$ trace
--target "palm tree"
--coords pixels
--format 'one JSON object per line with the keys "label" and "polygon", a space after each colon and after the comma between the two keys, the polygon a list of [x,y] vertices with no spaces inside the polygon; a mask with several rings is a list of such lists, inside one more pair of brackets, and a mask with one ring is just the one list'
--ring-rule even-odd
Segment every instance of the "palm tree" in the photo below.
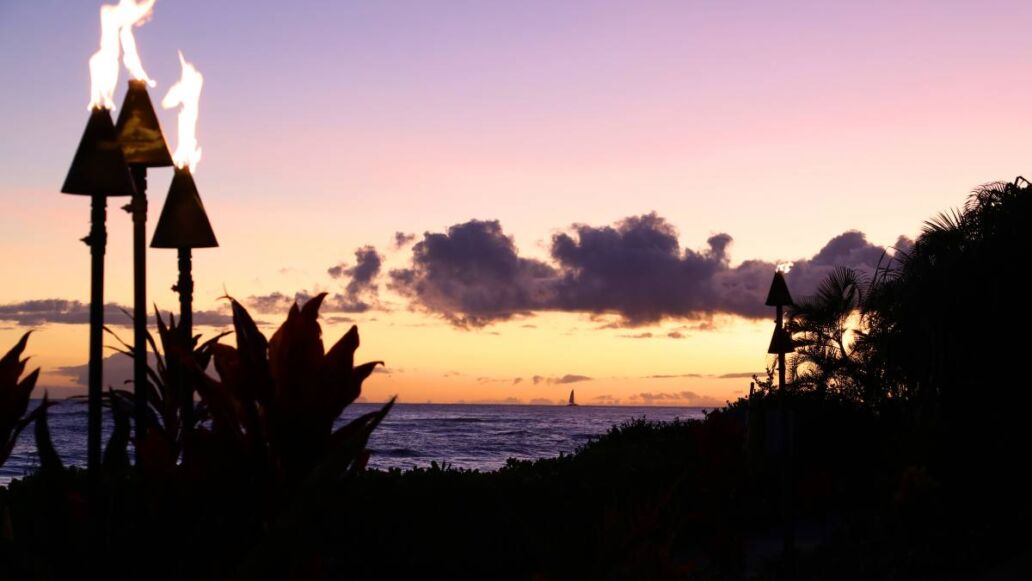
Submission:
{"label": "palm tree", "polygon": [[856,334],[862,321],[862,308],[866,297],[864,289],[870,282],[861,272],[845,267],[837,267],[821,282],[815,294],[802,300],[788,309],[786,328],[794,337],[796,349],[789,362],[791,380],[797,389],[809,389],[824,394],[830,391],[855,397],[857,385]]}

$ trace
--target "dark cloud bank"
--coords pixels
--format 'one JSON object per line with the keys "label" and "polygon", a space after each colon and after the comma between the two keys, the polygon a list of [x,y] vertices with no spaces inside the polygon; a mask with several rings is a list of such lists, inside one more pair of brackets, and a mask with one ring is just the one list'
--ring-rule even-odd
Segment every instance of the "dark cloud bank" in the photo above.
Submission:
{"label": "dark cloud bank", "polygon": [[[680,247],[677,230],[661,216],[654,213],[626,218],[612,226],[573,225],[568,231],[553,235],[549,245],[550,261],[523,257],[498,221],[471,221],[451,226],[445,233],[426,233],[412,245],[409,266],[388,272],[388,286],[409,300],[411,307],[441,316],[459,327],[478,327],[541,311],[560,311],[618,316],[618,326],[644,326],[669,318],[701,321],[722,313],[754,318],[769,317],[769,309],[763,305],[775,264],[751,259],[732,267],[730,261],[731,236],[723,233],[711,236],[700,251]],[[838,265],[870,272],[883,258],[885,248],[869,243],[860,231],[848,231],[832,238],[812,257],[796,260],[786,280],[796,298],[811,294],[823,278]],[[383,258],[372,245],[356,249],[354,262],[343,262],[328,269],[329,276],[348,282],[324,302],[323,313],[360,313],[381,308],[378,282],[383,270]],[[48,322],[87,323],[89,307],[81,302],[52,299],[0,305],[0,320],[33,326]],[[284,313],[295,302],[305,302],[312,294],[305,291],[293,294],[275,293],[247,298],[246,303],[260,313]],[[195,324],[225,325],[230,321],[226,313],[204,312],[195,314]],[[106,320],[116,324],[128,322],[117,305],[107,305]],[[397,233],[395,247],[413,243],[411,235]],[[677,339],[685,336],[676,330],[664,336]],[[629,338],[650,338],[653,334],[637,334]],[[901,238],[896,245],[906,247],[910,242]]]}
{"label": "dark cloud bank", "polygon": [[[575,225],[550,239],[551,262],[522,257],[498,221],[473,220],[452,226],[444,233],[427,233],[413,246],[410,266],[390,271],[390,287],[409,299],[415,307],[439,315],[458,326],[477,327],[538,311],[560,311],[618,315],[623,326],[649,325],[666,318],[700,319],[721,313],[757,318],[771,315],[764,303],[775,264],[751,259],[730,267],[731,235],[721,233],[710,237],[702,250],[681,249],[676,228],[655,213],[627,218],[612,226]],[[795,261],[787,280],[792,291],[799,297],[812,293],[820,281],[838,265],[871,272],[882,258],[886,249],[869,243],[860,231],[848,231],[831,239],[812,257]]]}

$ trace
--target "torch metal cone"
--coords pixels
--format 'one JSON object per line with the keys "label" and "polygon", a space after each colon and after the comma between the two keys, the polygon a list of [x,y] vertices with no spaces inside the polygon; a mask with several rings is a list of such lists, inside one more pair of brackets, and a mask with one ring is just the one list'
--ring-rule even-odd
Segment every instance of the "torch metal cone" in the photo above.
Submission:
{"label": "torch metal cone", "polygon": [[117,139],[129,164],[147,167],[169,167],[174,164],[170,154],[157,117],[148,93],[145,81],[130,80],[128,90],[116,124]]}
{"label": "torch metal cone", "polygon": [[773,334],[768,350],[768,354],[777,354],[782,355],[788,353],[794,352],[795,348],[794,342],[790,334],[782,327],[776,327]]}
{"label": "torch metal cone", "polygon": [[193,178],[188,169],[176,169],[174,176],[151,242],[151,248],[209,248],[219,246],[216,239]]}
{"label": "torch metal cone", "polygon": [[116,131],[111,119],[110,110],[95,108],[92,112],[64,183],[61,189],[62,193],[82,195],[119,196],[130,196],[136,192],[126,159],[116,137]]}
{"label": "torch metal cone", "polygon": [[780,271],[776,271],[765,303],[768,306],[788,306],[794,304],[786,283],[783,273]]}

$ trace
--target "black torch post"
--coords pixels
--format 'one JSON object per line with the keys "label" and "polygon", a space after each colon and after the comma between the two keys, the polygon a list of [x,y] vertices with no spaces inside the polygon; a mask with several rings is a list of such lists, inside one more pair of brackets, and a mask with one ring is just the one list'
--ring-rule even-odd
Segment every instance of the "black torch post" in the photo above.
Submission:
{"label": "black torch post", "polygon": [[147,167],[171,167],[173,162],[148,93],[146,81],[129,79],[129,86],[116,125],[116,136],[131,170],[136,192],[131,202],[122,208],[132,214],[133,228],[133,255],[134,259],[133,278],[134,297],[133,306],[134,332],[134,372],[133,376],[135,433],[137,441],[141,441],[146,432],[147,390],[147,319],[146,274]]}
{"label": "black torch post", "polygon": [[775,272],[765,305],[776,307],[775,328],[768,351],[769,354],[778,354],[778,375],[779,397],[781,404],[782,457],[783,461],[782,476],[783,548],[784,578],[792,580],[795,576],[795,527],[793,483],[793,452],[794,444],[792,436],[791,419],[786,391],[786,354],[794,351],[794,343],[789,332],[784,327],[784,307],[793,304],[783,273],[779,270]]}
{"label": "black torch post", "polygon": [[115,128],[108,109],[98,107],[92,109],[89,120],[62,188],[63,193],[91,196],[91,227],[89,235],[82,240],[91,248],[91,283],[89,339],[87,460],[90,496],[95,500],[99,491],[99,472],[101,455],[102,391],[103,372],[102,363],[102,343],[104,296],[104,258],[106,247],[106,208],[108,196],[131,196],[135,194],[134,184],[123,153],[117,142]]}
{"label": "black torch post", "polygon": [[[191,172],[187,167],[175,169],[169,192],[157,224],[151,244],[152,248],[173,248],[178,250],[178,282],[173,288],[180,296],[180,330],[184,346],[192,351],[193,346],[192,313],[193,284],[192,273],[192,249],[218,247],[217,242]],[[178,379],[181,385],[181,418],[184,436],[193,428],[193,393],[186,373],[181,372]]]}

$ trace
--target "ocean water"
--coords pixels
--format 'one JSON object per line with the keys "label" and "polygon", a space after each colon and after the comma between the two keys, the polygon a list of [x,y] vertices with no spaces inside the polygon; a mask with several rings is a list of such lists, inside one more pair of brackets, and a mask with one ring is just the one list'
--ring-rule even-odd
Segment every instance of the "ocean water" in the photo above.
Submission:
{"label": "ocean water", "polygon": [[[552,457],[573,451],[592,437],[605,433],[611,426],[642,417],[655,421],[670,421],[676,418],[693,419],[703,417],[703,408],[674,407],[586,406],[570,407],[558,406],[438,404],[397,404],[373,434],[369,444],[371,452],[370,466],[376,468],[405,468],[430,466],[431,461],[444,462],[456,467],[484,470],[494,470],[504,465],[508,458],[533,459]],[[86,465],[86,404],[67,401],[51,408],[49,422],[53,443],[66,465]],[[11,457],[0,470],[0,485],[32,470],[38,463],[31,426],[22,435]],[[339,423],[380,408],[379,404],[354,404],[346,410]],[[108,439],[111,424],[105,423],[104,442]]]}

